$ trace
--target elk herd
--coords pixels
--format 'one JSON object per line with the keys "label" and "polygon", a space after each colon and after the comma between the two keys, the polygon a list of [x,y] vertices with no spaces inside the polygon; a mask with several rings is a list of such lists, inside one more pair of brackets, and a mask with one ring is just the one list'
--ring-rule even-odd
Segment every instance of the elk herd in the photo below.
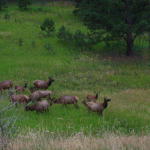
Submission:
{"label": "elk herd", "polygon": [[[49,110],[49,107],[53,105],[54,104],[61,104],[65,106],[69,104],[73,104],[76,108],[79,108],[79,100],[78,96],[66,95],[56,98],[52,97],[53,92],[47,89],[49,88],[49,87],[55,80],[50,77],[49,76],[48,80],[35,80],[32,85],[32,87],[28,87],[28,83],[26,81],[24,85],[25,86],[14,85],[12,81],[11,80],[7,80],[2,82],[0,82],[0,93],[3,94],[3,91],[8,90],[9,92],[10,101],[15,105],[17,106],[19,104],[24,104],[25,106],[25,110],[28,111],[44,112]],[[108,98],[105,97],[103,102],[102,103],[98,102],[98,93],[95,95],[87,95],[85,99],[87,99],[82,101],[83,105],[90,111],[98,113],[100,115],[102,115],[104,110],[107,108],[108,104],[111,100],[112,99]],[[25,91],[28,90],[30,91],[30,95],[29,96],[22,94],[21,93]]]}

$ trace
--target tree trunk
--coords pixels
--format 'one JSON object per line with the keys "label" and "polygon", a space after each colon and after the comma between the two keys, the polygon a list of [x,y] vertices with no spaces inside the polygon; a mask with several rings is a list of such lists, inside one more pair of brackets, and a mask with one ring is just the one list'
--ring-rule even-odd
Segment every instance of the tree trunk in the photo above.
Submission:
{"label": "tree trunk", "polygon": [[149,40],[148,43],[150,49],[150,33],[149,31],[148,38]]}
{"label": "tree trunk", "polygon": [[127,48],[126,55],[128,56],[132,56],[133,54],[133,42],[134,42],[133,38],[132,33],[128,33],[127,35],[126,42]]}

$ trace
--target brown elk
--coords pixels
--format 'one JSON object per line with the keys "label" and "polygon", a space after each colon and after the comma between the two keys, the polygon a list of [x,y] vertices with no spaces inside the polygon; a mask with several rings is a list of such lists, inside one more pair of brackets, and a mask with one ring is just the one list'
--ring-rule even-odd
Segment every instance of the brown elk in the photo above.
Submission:
{"label": "brown elk", "polygon": [[104,109],[106,109],[108,105],[108,102],[112,100],[108,98],[104,98],[104,102],[102,103],[90,101],[83,101],[83,104],[91,111],[96,112],[101,115],[103,114]]}
{"label": "brown elk", "polygon": [[78,107],[78,103],[77,105],[79,98],[76,96],[63,96],[57,99],[53,100],[54,103],[67,105],[68,104],[73,104],[77,107]]}
{"label": "brown elk", "polygon": [[98,94],[97,92],[95,96],[93,95],[87,95],[87,97],[86,97],[88,101],[92,101],[96,102],[96,101],[98,98]]}
{"label": "brown elk", "polygon": [[29,102],[30,100],[29,96],[24,95],[20,94],[18,95],[14,94],[10,96],[12,103],[16,104],[19,103],[24,103],[25,104]]}
{"label": "brown elk", "polygon": [[45,97],[49,98],[50,98],[50,97],[52,93],[52,91],[48,90],[40,90],[33,92],[30,96],[30,100],[35,101],[41,100],[43,98],[47,98]]}
{"label": "brown elk", "polygon": [[39,101],[34,104],[30,106],[30,105],[25,106],[25,110],[27,111],[31,111],[42,112],[47,111],[49,107],[51,104],[48,104],[50,103],[46,100],[43,100]]}
{"label": "brown elk", "polygon": [[41,80],[36,80],[33,82],[35,90],[36,89],[48,89],[48,88],[52,83],[53,81],[54,83],[54,78],[53,80],[50,76],[47,81]]}
{"label": "brown elk", "polygon": [[9,89],[13,87],[13,82],[10,80],[5,80],[7,81],[0,82],[0,91],[2,92],[4,90]]}
{"label": "brown elk", "polygon": [[15,86],[16,93],[17,92],[24,92],[27,87],[27,83],[25,82],[24,86]]}

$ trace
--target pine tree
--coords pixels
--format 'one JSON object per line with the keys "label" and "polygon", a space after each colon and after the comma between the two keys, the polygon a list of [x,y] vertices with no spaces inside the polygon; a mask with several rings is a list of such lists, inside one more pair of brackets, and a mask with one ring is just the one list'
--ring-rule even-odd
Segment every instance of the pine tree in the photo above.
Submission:
{"label": "pine tree", "polygon": [[124,40],[126,43],[126,55],[129,56],[133,55],[133,52],[134,42],[137,36],[146,33],[150,30],[150,0],[82,0],[77,3],[75,12],[81,17],[84,22],[90,29],[95,30],[104,30],[109,33],[115,38]]}

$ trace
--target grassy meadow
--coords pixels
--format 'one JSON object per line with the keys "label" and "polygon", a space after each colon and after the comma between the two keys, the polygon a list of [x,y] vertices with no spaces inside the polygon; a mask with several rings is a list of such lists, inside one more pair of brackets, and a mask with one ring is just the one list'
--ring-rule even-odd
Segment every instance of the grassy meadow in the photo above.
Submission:
{"label": "grassy meadow", "polygon": [[[26,80],[31,87],[33,81],[37,79],[42,79],[46,80],[49,76],[53,77],[56,81],[48,88],[54,92],[53,94],[56,98],[62,95],[77,95],[80,99],[79,104],[80,108],[78,110],[73,106],[69,106],[65,107],[61,105],[53,105],[49,110],[49,112],[39,114],[35,112],[25,112],[23,106],[19,106],[18,108],[13,108],[3,114],[7,116],[16,116],[17,118],[16,125],[20,132],[20,133],[37,132],[44,132],[48,133],[56,138],[58,136],[64,137],[76,136],[78,134],[83,134],[82,136],[94,136],[94,138],[98,138],[107,133],[107,138],[110,133],[128,136],[140,136],[149,135],[150,131],[150,76],[150,61],[137,58],[132,58],[104,56],[98,54],[98,50],[100,46],[94,51],[86,51],[82,52],[64,44],[59,41],[55,34],[50,37],[45,37],[40,30],[40,25],[45,18],[50,17],[55,21],[57,31],[59,27],[63,25],[67,27],[73,32],[79,29],[86,33],[88,30],[72,13],[74,7],[71,3],[57,2],[59,3],[39,4],[33,5],[31,10],[25,11],[19,11],[16,5],[12,5],[4,11],[0,12],[0,81],[7,80],[11,80],[18,85],[23,85]],[[112,100],[109,104],[108,108],[104,111],[104,116],[101,117],[94,113],[90,112],[82,105],[81,101],[84,100],[87,94],[95,94],[96,92],[100,93],[99,101],[102,101],[104,96],[110,97]],[[0,96],[0,108],[2,108],[10,103],[7,93],[7,91]],[[70,149],[72,148],[58,146],[53,149]],[[30,147],[26,147],[26,149],[31,149],[32,143],[25,145]],[[9,19],[5,19],[6,15],[9,15]],[[29,90],[24,93],[30,95]],[[80,136],[79,140],[84,141]],[[76,150],[81,148],[77,146]],[[17,147],[11,149],[17,150]],[[82,147],[81,149],[86,149],[86,147]],[[86,139],[88,144],[89,139]],[[24,148],[18,148],[19,150]]]}

